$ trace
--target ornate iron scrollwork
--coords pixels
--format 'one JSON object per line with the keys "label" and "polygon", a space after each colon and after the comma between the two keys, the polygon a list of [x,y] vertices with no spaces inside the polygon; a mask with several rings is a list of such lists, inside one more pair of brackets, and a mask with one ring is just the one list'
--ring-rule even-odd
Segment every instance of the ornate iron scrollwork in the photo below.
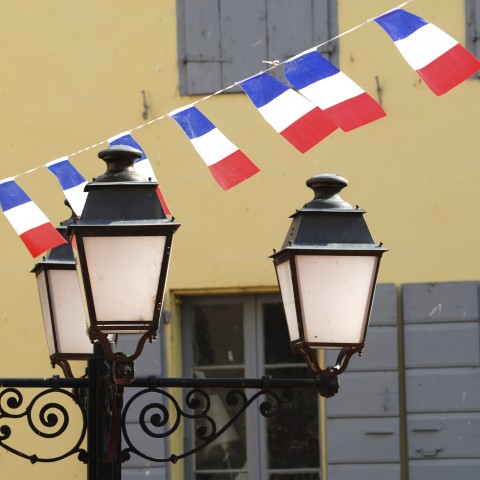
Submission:
{"label": "ornate iron scrollwork", "polygon": [[[123,449],[121,455],[122,461],[129,460],[131,452],[153,462],[170,462],[174,463],[203,449],[213,442],[234,424],[253,402],[263,395],[269,397],[259,404],[259,412],[266,417],[271,417],[277,415],[281,406],[281,400],[278,394],[272,391],[262,389],[248,398],[243,390],[235,388],[228,391],[225,397],[225,401],[228,406],[234,408],[234,413],[224,425],[217,425],[215,421],[215,412],[212,408],[211,396],[206,390],[198,388],[189,389],[184,398],[185,408],[182,408],[176,398],[168,392],[160,388],[147,388],[136,393],[125,405],[122,416],[122,424],[123,438],[128,447]],[[169,437],[179,428],[182,419],[199,423],[196,427],[197,443],[195,447],[181,453],[167,456],[153,456],[141,451],[133,442],[128,431],[131,424],[128,420],[129,411],[135,411],[135,405],[141,405],[148,396],[154,396],[158,399],[137,408],[138,421],[144,434],[151,438],[157,439]]]}
{"label": "ornate iron scrollwork", "polygon": [[[124,387],[113,382],[109,370],[103,371],[100,362],[98,380],[95,368],[88,368],[92,378],[0,379],[0,430],[0,447],[31,462],[55,462],[76,454],[80,461],[93,465],[101,458],[108,463],[125,462],[134,454],[152,462],[175,462],[205,449],[223,435],[229,436],[228,430],[257,399],[260,414],[266,417],[273,417],[279,414],[282,402],[288,398],[288,392],[299,389],[313,390],[324,396],[330,396],[338,392],[338,377],[320,377],[313,379],[274,379],[266,376],[261,379],[178,378],[142,377],[125,386],[142,389],[134,393],[122,409],[121,395]],[[183,452],[170,454],[161,451],[165,444],[151,440],[168,438],[188,422],[193,422],[197,440],[191,448],[187,446]],[[57,441],[56,446],[47,448],[46,452],[27,453],[15,447],[15,443],[32,444],[24,440],[28,430],[39,440]],[[41,389],[38,393],[25,401],[19,387]],[[120,427],[126,447],[117,455],[112,446],[118,445]],[[171,387],[186,392],[181,400],[168,392]],[[81,446],[87,435],[88,428],[89,454]],[[218,413],[225,405],[229,411],[227,417]],[[244,392],[248,389],[256,389],[250,397]],[[141,442],[138,433],[143,435],[147,442]],[[50,453],[56,449],[61,449],[60,453]],[[130,429],[137,429],[133,436]],[[222,407],[218,401],[221,394]]]}
{"label": "ornate iron scrollwork", "polygon": [[[88,453],[80,447],[85,438],[87,426],[85,409],[80,403],[78,396],[66,390],[53,388],[45,389],[33,397],[25,407],[22,392],[16,388],[6,388],[0,392],[0,446],[12,453],[28,460],[32,463],[41,462],[54,462],[76,454],[81,461],[86,462]],[[63,439],[68,437],[67,431],[73,411],[71,409],[75,410],[76,414],[81,416],[81,424],[75,425],[79,432],[73,441],[73,445],[68,451],[47,456],[39,453],[25,453],[12,446],[15,441],[15,434],[13,430],[13,425],[21,430],[22,419],[37,438],[50,439]],[[22,443],[28,445],[24,438],[25,434],[22,430]],[[64,405],[69,403],[69,409]],[[59,403],[61,396],[63,401]]]}

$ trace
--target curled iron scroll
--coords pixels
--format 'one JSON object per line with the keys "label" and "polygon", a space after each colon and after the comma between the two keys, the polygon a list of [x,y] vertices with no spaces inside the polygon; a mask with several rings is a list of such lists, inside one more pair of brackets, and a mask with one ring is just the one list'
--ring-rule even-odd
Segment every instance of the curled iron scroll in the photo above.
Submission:
{"label": "curled iron scroll", "polygon": [[[85,438],[87,426],[86,413],[77,396],[69,391],[61,389],[54,389],[50,388],[42,391],[33,397],[27,404],[24,400],[21,390],[14,388],[5,388],[0,393],[0,446],[10,452],[28,460],[32,463],[41,462],[54,462],[76,454],[81,461],[86,462],[87,454],[85,450],[80,447]],[[25,442],[24,437],[25,433],[21,426],[22,422],[26,422],[37,439],[57,439],[62,440],[62,451],[48,455],[37,453],[29,453],[23,452],[14,447],[15,439],[15,427],[22,431],[23,443],[30,446],[33,442]],[[67,429],[72,415],[80,416],[82,421],[75,427],[78,433],[72,437],[70,428],[67,436]],[[71,447],[65,452],[65,443]],[[68,436],[69,440],[65,440]]]}
{"label": "curled iron scroll", "polygon": [[[211,395],[204,389],[196,388],[189,390],[185,395],[184,400],[185,408],[181,407],[178,400],[166,390],[155,388],[147,388],[136,393],[125,405],[122,416],[122,432],[127,447],[122,450],[122,461],[127,461],[132,453],[153,462],[170,462],[174,463],[199,451],[208,446],[228,430],[247,409],[253,403],[261,396],[267,397],[259,404],[259,411],[265,417],[273,417],[279,413],[281,405],[281,400],[279,395],[272,391],[260,390],[248,398],[242,389],[233,389],[228,391],[225,397],[226,404],[234,408],[234,413],[224,425],[217,425],[214,418]],[[202,421],[201,425],[197,426],[196,431],[197,443],[195,447],[177,454],[166,455],[156,455],[140,450],[139,446],[135,444],[129,432],[132,424],[139,424],[144,434],[153,439],[165,438],[171,435],[182,425],[182,421]]]}

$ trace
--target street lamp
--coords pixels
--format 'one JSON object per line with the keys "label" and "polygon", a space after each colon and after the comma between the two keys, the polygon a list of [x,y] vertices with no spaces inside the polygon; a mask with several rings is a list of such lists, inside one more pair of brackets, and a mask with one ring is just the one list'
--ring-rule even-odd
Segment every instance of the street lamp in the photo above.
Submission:
{"label": "street lamp", "polygon": [[[52,367],[59,365],[66,377],[74,377],[69,361],[85,361],[93,356],[93,345],[87,334],[87,327],[85,311],[83,305],[73,251],[69,238],[66,234],[67,226],[72,224],[77,218],[72,209],[72,214],[70,218],[60,223],[57,230],[68,242],[51,249],[43,260],[34,266],[31,273],[35,273],[48,349]],[[109,335],[108,339],[115,344],[116,335]],[[68,200],[64,203],[69,206]]]}
{"label": "street lamp", "polygon": [[[86,333],[86,322],[75,265],[72,248],[69,242],[51,249],[44,260],[35,265],[32,271],[36,277],[49,354],[52,366],[59,365],[67,377],[73,377],[68,360],[88,360],[93,354],[93,346]],[[61,235],[65,237],[67,225],[73,221],[73,217],[62,223],[57,229]]]}
{"label": "street lamp", "polygon": [[[0,439],[0,447],[33,462],[52,462],[77,454],[79,459],[88,463],[88,480],[119,480],[122,462],[127,461],[132,453],[152,462],[175,462],[228,437],[221,437],[245,411],[262,396],[259,411],[265,418],[277,415],[283,402],[277,389],[310,389],[328,398],[338,392],[338,374],[344,371],[351,356],[362,349],[371,308],[380,258],[386,249],[373,242],[363,218],[364,211],[350,206],[338,194],[348,182],[336,175],[321,175],[306,182],[315,192],[315,198],[296,213],[281,251],[274,253],[273,257],[285,310],[292,348],[303,356],[316,375],[315,379],[279,379],[266,376],[260,379],[232,378],[166,378],[152,376],[134,379],[134,360],[141,354],[145,341],[155,339],[159,326],[173,236],[179,225],[165,216],[157,194],[158,184],[137,174],[132,165],[143,153],[129,146],[117,145],[101,151],[98,156],[107,163],[107,171],[85,187],[88,196],[81,218],[68,222],[67,231],[73,250],[53,249],[45,260],[35,267],[44,317],[54,321],[46,325],[50,356],[59,361],[65,344],[71,359],[84,352],[75,342],[92,342],[86,352],[89,357],[86,375],[80,378],[24,379],[0,379]],[[47,434],[32,426],[35,434],[44,438],[58,438],[67,430],[69,416],[65,407],[55,400],[48,403],[48,413],[36,403],[50,395],[62,394],[72,400],[83,419],[75,444],[60,455],[48,457],[25,453],[7,444],[12,432],[10,424],[15,419],[27,419],[31,425],[32,412],[40,411],[42,425],[49,429]],[[191,449],[164,457],[145,454],[129,433],[130,415],[137,415],[140,428],[151,440],[169,438],[183,422],[199,422],[203,425],[195,431],[199,442]],[[108,336],[116,334],[138,334],[140,339],[132,354],[117,353]],[[336,366],[323,369],[316,358],[319,348],[341,349]],[[236,410],[229,420],[214,410],[219,389],[227,390],[226,402]],[[46,388],[21,411],[24,399],[18,388]],[[124,387],[142,387],[123,405]],[[169,392],[170,388],[186,389],[182,404]],[[66,337],[58,327],[69,325]],[[256,389],[256,393],[246,396],[245,389]],[[87,435],[87,449],[81,448]],[[10,406],[2,410],[2,401]],[[207,389],[216,389],[210,396]]]}
{"label": "street lamp", "polygon": [[[374,295],[377,274],[381,257],[386,250],[381,244],[374,243],[363,217],[365,211],[351,206],[340,197],[339,192],[348,184],[347,180],[337,175],[325,174],[307,180],[307,186],[314,190],[315,198],[291,216],[293,220],[281,250],[272,256],[276,270],[293,351],[303,356],[310,368],[318,375],[336,376],[344,371],[352,355],[363,348]],[[318,349],[341,349],[335,367],[321,368],[317,353]]]}
{"label": "street lamp", "polygon": [[[136,173],[133,167],[134,161],[142,156],[142,152],[129,146],[115,145],[100,152],[98,156],[107,163],[107,171],[85,187],[88,195],[81,218],[68,227],[73,249],[87,319],[88,335],[92,341],[99,340],[110,360],[133,361],[141,354],[145,340],[155,340],[159,326],[173,235],[180,225],[172,220],[168,220],[162,208],[157,193],[158,184]],[[114,353],[108,340],[109,334],[140,334],[136,350],[130,355]]]}

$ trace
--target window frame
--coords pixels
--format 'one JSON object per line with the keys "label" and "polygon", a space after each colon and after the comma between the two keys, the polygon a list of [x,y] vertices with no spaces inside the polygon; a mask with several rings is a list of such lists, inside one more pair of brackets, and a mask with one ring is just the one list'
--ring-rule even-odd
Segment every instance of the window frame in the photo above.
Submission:
{"label": "window frame", "polygon": [[[245,359],[244,365],[246,378],[260,378],[266,368],[272,368],[272,365],[265,363],[263,315],[263,305],[267,303],[281,303],[280,293],[239,293],[237,294],[218,294],[182,295],[181,308],[182,353],[182,371],[184,376],[188,377],[192,375],[190,368],[193,363],[193,351],[191,347],[193,338],[193,329],[187,325],[192,319],[192,310],[189,306],[213,305],[243,303]],[[268,468],[267,433],[267,425],[266,420],[260,413],[258,406],[253,405],[245,411],[246,419],[247,459],[248,463],[247,472],[248,478],[265,478],[269,475],[281,472],[287,474],[283,469]],[[322,409],[320,396],[317,400],[318,416],[318,437],[319,449],[318,453],[319,465],[314,471],[322,478]],[[195,478],[195,460],[193,455],[185,459],[185,478]],[[187,427],[185,433],[185,444],[187,449],[192,448],[193,438]],[[292,475],[303,471],[312,470],[299,468],[292,471]],[[247,392],[248,398],[253,394],[252,390]],[[251,440],[259,437],[258,443]],[[295,368],[293,364],[288,365]]]}

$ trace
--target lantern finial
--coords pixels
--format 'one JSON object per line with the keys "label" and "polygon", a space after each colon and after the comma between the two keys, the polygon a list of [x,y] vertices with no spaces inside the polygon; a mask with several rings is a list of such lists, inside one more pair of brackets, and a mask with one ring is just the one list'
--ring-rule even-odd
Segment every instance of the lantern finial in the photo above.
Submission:
{"label": "lantern finial", "polygon": [[135,171],[133,165],[135,161],[143,156],[143,152],[133,147],[126,145],[115,145],[99,152],[98,157],[105,161],[107,165],[107,171],[95,179],[95,182],[114,182],[137,181],[146,182],[147,179]]}
{"label": "lantern finial", "polygon": [[353,207],[341,198],[339,193],[344,187],[348,185],[348,181],[343,177],[333,174],[323,174],[310,178],[305,184],[314,191],[315,195],[314,199],[306,204],[305,204],[304,208],[327,209],[350,209]]}

